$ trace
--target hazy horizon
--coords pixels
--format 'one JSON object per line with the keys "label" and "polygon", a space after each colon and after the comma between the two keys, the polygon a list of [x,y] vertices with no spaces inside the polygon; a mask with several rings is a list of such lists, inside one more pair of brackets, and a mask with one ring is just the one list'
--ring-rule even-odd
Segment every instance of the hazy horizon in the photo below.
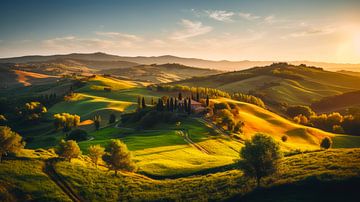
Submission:
{"label": "hazy horizon", "polygon": [[189,58],[199,58],[208,60],[249,61],[310,61],[336,63],[360,63],[360,15],[358,11],[360,7],[360,1],[351,0],[339,1],[295,1],[291,2],[282,0],[247,2],[243,1],[212,1],[202,2],[184,1],[180,2],[154,1],[150,4],[145,1],[134,2],[130,1],[64,1],[58,2],[38,1],[34,2],[15,0],[15,1],[1,1],[0,23],[2,30],[0,34],[0,58],[14,57],[28,55],[52,55],[56,54],[104,52],[109,54],[125,56],[155,56],[170,55]]}

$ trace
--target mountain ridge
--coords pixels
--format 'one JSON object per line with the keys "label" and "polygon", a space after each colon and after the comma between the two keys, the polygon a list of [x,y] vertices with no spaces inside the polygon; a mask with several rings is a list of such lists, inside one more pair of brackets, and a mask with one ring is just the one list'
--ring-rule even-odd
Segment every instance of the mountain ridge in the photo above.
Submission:
{"label": "mountain ridge", "polygon": [[[209,68],[216,69],[224,71],[240,70],[256,66],[262,66],[269,65],[275,62],[280,62],[278,61],[259,61],[243,60],[239,61],[219,60],[209,60],[197,58],[192,58],[180,57],[171,55],[153,56],[121,56],[115,55],[99,52],[93,53],[73,53],[69,54],[45,55],[31,55],[25,56],[4,58],[0,58],[0,63],[17,63],[38,62],[51,60],[60,58],[77,59],[97,61],[123,61],[136,63],[148,65],[156,63],[160,64],[169,63],[177,63],[189,66],[204,68]],[[296,65],[305,64],[309,66],[319,66],[324,68],[328,70],[360,70],[360,64],[342,63],[337,63],[321,62],[302,60],[298,60],[296,61],[283,61]]]}

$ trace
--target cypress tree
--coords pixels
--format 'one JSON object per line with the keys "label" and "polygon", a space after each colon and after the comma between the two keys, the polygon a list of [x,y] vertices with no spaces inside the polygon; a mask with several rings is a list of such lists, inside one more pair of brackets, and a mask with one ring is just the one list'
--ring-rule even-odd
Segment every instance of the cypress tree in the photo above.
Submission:
{"label": "cypress tree", "polygon": [[151,101],[151,105],[154,105],[154,98],[152,96]]}
{"label": "cypress tree", "polygon": [[174,108],[174,110],[177,110],[178,108],[178,101],[175,97]]}
{"label": "cypress tree", "polygon": [[182,100],[182,94],[183,93],[179,92],[178,97],[179,100]]}
{"label": "cypress tree", "polygon": [[142,107],[143,109],[146,108],[146,104],[145,99],[146,98],[142,97]]}
{"label": "cypress tree", "polygon": [[170,102],[170,111],[172,111],[173,113],[174,109],[174,101],[173,97],[171,97]]}
{"label": "cypress tree", "polygon": [[208,108],[209,104],[209,96],[207,94],[206,101],[206,105]]}
{"label": "cypress tree", "polygon": [[167,99],[166,102],[166,110],[169,111],[170,111],[170,99]]}
{"label": "cypress tree", "polygon": [[200,98],[199,89],[197,87],[196,97],[196,101],[199,102]]}
{"label": "cypress tree", "polygon": [[184,102],[182,107],[184,112],[187,112],[188,110],[188,106],[187,99],[184,99]]}
{"label": "cypress tree", "polygon": [[191,112],[191,99],[189,97],[188,106],[188,114],[192,113]]}

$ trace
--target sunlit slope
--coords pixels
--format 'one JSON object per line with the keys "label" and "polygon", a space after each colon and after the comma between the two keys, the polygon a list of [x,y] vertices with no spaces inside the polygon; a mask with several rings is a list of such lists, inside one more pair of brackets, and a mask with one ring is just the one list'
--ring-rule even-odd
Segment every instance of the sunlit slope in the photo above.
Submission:
{"label": "sunlit slope", "polygon": [[5,66],[0,66],[0,88],[4,88],[6,89],[11,88],[28,86],[37,85],[41,85],[53,83],[58,79],[56,76],[52,76],[44,74],[18,70],[12,70]]}
{"label": "sunlit slope", "polygon": [[[103,115],[107,117],[110,113],[115,112],[122,112],[127,109],[129,110],[134,109],[137,100],[137,96],[142,95],[136,93],[138,87],[143,87],[146,83],[135,82],[123,80],[119,80],[114,78],[109,78],[98,76],[89,80],[85,86],[81,88],[76,90],[74,96],[68,99],[57,104],[50,108],[49,112],[54,113],[59,113],[66,112],[80,115],[82,119],[91,118],[95,115]],[[108,88],[106,87],[111,88],[111,92],[105,91],[104,88]]]}
{"label": "sunlit slope", "polygon": [[[314,128],[296,124],[274,113],[267,110],[254,105],[242,102],[235,101],[230,99],[222,98],[213,100],[213,101],[218,102],[232,102],[237,104],[240,108],[240,112],[239,119],[245,122],[245,125],[243,130],[245,138],[250,138],[254,134],[259,132],[268,134],[272,136],[280,142],[284,149],[318,149],[321,139],[326,136],[333,137],[336,147],[346,147],[347,143],[345,142],[353,142],[351,147],[360,147],[360,137],[355,140],[352,136],[343,135],[339,135],[327,132]],[[286,134],[289,137],[286,143],[281,142],[281,137]],[[343,138],[334,138],[339,136]],[[347,141],[351,139],[351,137],[353,141]]]}
{"label": "sunlit slope", "polygon": [[148,175],[163,176],[179,176],[214,168],[233,164],[239,157],[239,151],[242,146],[240,142],[232,139],[224,135],[219,135],[212,129],[195,119],[183,120],[181,128],[186,128],[188,132],[188,136],[193,143],[187,142],[180,128],[177,129],[175,126],[166,124],[162,125],[150,130],[138,130],[125,128],[109,127],[89,133],[94,139],[90,141],[80,142],[79,144],[85,153],[90,145],[99,144],[105,146],[113,139],[119,138],[126,143],[128,147],[133,153],[134,159],[139,167],[139,171]]}
{"label": "sunlit slope", "polygon": [[199,86],[217,88],[230,92],[235,92],[252,93],[271,103],[286,103],[291,105],[300,104],[309,104],[324,97],[354,91],[360,89],[360,79],[357,77],[340,73],[327,71],[317,68],[302,66],[296,66],[284,64],[275,64],[264,67],[258,67],[246,70],[236,72],[232,72],[216,75],[191,79],[176,82],[180,84],[192,86]]}

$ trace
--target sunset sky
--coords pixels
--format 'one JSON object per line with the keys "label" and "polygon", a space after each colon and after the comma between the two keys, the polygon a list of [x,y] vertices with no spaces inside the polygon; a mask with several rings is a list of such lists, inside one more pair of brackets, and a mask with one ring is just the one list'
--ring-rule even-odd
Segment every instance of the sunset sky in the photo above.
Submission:
{"label": "sunset sky", "polygon": [[66,1],[36,0],[32,1],[2,0],[0,4],[0,57],[41,54],[43,55],[82,52],[86,53],[99,52],[128,56],[147,56],[170,55],[218,60],[305,60],[346,63],[360,63],[360,0],[304,0],[300,1],[280,0],[246,1],[242,0],[224,1],[217,0],[209,1],[174,1],[168,0],[160,1],[154,0],[134,1],[96,1],[88,0],[80,1],[72,0]]}

